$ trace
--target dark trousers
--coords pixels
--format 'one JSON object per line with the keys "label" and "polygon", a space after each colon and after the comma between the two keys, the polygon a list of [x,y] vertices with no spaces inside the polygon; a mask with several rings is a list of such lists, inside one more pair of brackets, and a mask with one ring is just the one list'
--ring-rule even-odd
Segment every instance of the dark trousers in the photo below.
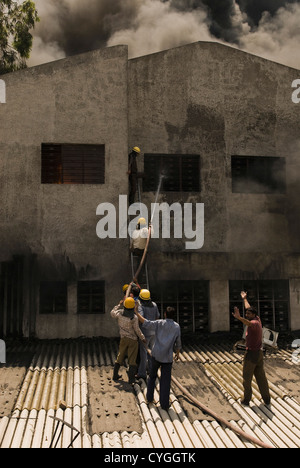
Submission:
{"label": "dark trousers", "polygon": [[129,205],[133,204],[135,201],[135,197],[137,189],[137,185],[138,181],[137,174],[131,174],[129,177],[130,192],[129,193]]}
{"label": "dark trousers", "polygon": [[147,391],[147,400],[152,403],[154,396],[155,383],[157,376],[158,371],[161,367],[160,390],[160,402],[162,409],[167,410],[169,407],[169,402],[171,382],[172,363],[163,363],[156,361],[152,356],[151,369],[148,382]]}
{"label": "dark trousers", "polygon": [[252,395],[252,384],[253,376],[255,376],[257,384],[264,402],[268,404],[270,401],[270,394],[268,382],[265,374],[263,352],[261,351],[250,351],[248,350],[245,355],[244,361],[243,372],[244,399],[246,403],[250,402]]}

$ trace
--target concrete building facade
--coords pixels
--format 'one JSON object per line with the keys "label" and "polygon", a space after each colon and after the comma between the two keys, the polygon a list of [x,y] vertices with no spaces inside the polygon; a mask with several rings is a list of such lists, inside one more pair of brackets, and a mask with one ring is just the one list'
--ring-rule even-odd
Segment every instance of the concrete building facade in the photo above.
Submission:
{"label": "concrete building facade", "polygon": [[138,144],[142,151],[138,164],[145,177],[141,180],[141,199],[149,209],[154,202],[160,174],[166,174],[157,202],[169,204],[204,204],[204,245],[198,249],[186,250],[185,238],[153,238],[150,243],[148,262],[150,290],[162,311],[166,305],[174,305],[184,332],[194,333],[228,331],[235,328],[229,314],[235,304],[241,306],[239,295],[240,288],[248,290],[249,298],[258,308],[265,326],[279,331],[300,330],[300,238],[299,234],[300,196],[300,106],[292,101],[292,82],[300,76],[300,71],[280,65],[217,43],[196,43],[130,60],[126,45],[99,50],[6,75],[6,103],[0,105],[0,179],[1,183],[0,230],[1,287],[0,292],[0,333],[5,336],[18,334],[43,338],[65,338],[83,336],[115,336],[118,331],[108,312],[122,298],[122,285],[132,280],[128,238],[118,236],[118,225],[115,238],[100,239],[96,233],[98,204],[109,203],[117,208],[117,224],[126,219],[118,211],[120,196],[128,193],[127,161],[129,149]]}

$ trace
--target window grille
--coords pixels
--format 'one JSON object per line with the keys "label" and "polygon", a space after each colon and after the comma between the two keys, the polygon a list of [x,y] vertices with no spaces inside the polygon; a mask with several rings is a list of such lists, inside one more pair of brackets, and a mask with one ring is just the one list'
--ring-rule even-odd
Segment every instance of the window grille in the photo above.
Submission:
{"label": "window grille", "polygon": [[40,283],[40,303],[39,314],[67,314],[67,283],[62,281],[46,281]]}
{"label": "window grille", "polygon": [[43,184],[105,184],[105,145],[65,144],[48,144],[44,143],[42,146],[42,153],[41,178]]}
{"label": "window grille", "polygon": [[264,193],[268,194],[277,193],[285,193],[286,189],[285,174],[285,158],[280,157],[232,156],[231,162],[232,170],[232,193]]}
{"label": "window grille", "polygon": [[199,333],[204,332],[208,332],[209,314],[209,281],[185,281],[163,281],[158,285],[151,287],[151,297],[153,301],[157,303],[162,318],[163,318],[165,309],[169,306],[174,307],[177,315],[177,321],[181,327],[182,333],[195,332]]}
{"label": "window grille", "polygon": [[105,281],[79,281],[77,289],[77,308],[78,314],[105,314]]}
{"label": "window grille", "polygon": [[244,314],[243,303],[241,299],[240,292],[244,290],[247,294],[248,301],[250,305],[256,307],[259,316],[260,316],[263,326],[272,330],[281,332],[289,330],[289,280],[262,280],[256,281],[229,281],[230,309],[231,329],[240,329],[240,323],[233,318],[232,313],[235,305],[239,308],[241,315]]}
{"label": "window grille", "polygon": [[162,154],[145,154],[144,159],[144,167],[145,177],[143,181],[143,191],[147,192],[152,191],[156,191],[158,186],[161,174],[165,175],[162,181],[161,190],[163,192],[200,192],[200,155]]}

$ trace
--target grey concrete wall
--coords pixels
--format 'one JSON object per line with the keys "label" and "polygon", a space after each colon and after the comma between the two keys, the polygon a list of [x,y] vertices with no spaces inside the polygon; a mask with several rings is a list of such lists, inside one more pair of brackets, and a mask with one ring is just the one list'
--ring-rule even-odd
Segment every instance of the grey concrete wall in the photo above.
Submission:
{"label": "grey concrete wall", "polygon": [[[152,240],[153,254],[150,259],[157,279],[168,276],[175,279],[206,279],[217,281],[249,277],[253,279],[264,278],[268,279],[300,277],[300,270],[295,271],[291,256],[299,256],[300,238],[299,234],[300,196],[299,182],[300,172],[299,154],[300,142],[300,106],[292,102],[292,81],[300,77],[298,71],[216,43],[197,43],[136,59],[129,60],[129,139],[132,144],[139,144],[144,153],[197,154],[201,155],[201,193],[195,194],[163,193],[159,198],[158,202],[201,202],[205,204],[205,246],[198,252],[185,250],[184,243],[162,240]],[[286,158],[286,171],[287,193],[280,195],[238,194],[232,193],[231,180],[231,155],[281,156]],[[217,300],[211,296],[211,330],[228,328]],[[143,193],[143,202],[149,207],[154,200],[154,193]],[[292,305],[292,317],[300,311]],[[224,298],[228,292],[225,285],[221,294]]]}
{"label": "grey concrete wall", "polygon": [[[120,261],[123,252],[127,247],[127,239],[116,242],[110,239],[100,240],[96,235],[96,226],[99,219],[96,215],[96,207],[103,202],[109,202],[117,206],[119,193],[128,193],[127,175],[128,137],[127,106],[127,77],[128,55],[126,46],[118,46],[69,58],[56,62],[5,75],[7,103],[0,106],[0,221],[0,261],[8,259],[14,254],[36,254],[40,273],[40,280],[64,280],[71,283],[79,279],[94,279],[106,281],[107,314],[119,299],[115,295],[125,281],[127,268]],[[41,146],[42,142],[66,143],[105,144],[106,157],[105,185],[41,185]],[[88,335],[117,335],[117,329],[108,315],[83,317],[76,315],[76,307],[70,302],[68,316],[37,316],[36,335],[42,338]]]}
{"label": "grey concrete wall", "polygon": [[[162,193],[158,201],[205,203],[205,244],[200,251],[185,251],[184,241],[151,240],[149,261],[150,287],[156,280],[201,279],[210,281],[210,328],[212,332],[229,329],[228,294],[228,279],[290,279],[291,311],[291,328],[299,329],[300,238],[299,234],[300,196],[299,174],[300,124],[300,106],[292,102],[292,80],[299,78],[300,72],[218,44],[210,43],[197,43],[128,61],[127,47],[119,46],[96,51],[7,75],[5,77],[7,103],[0,106],[0,261],[10,260],[13,255],[36,255],[38,280],[64,280],[68,282],[68,315],[24,317],[25,333],[32,323],[39,338],[63,338],[79,336],[117,336],[118,330],[108,313],[120,299],[122,285],[130,280],[128,239],[99,239],[96,235],[96,209],[99,203],[109,202],[118,208],[118,196],[128,192],[127,157],[129,148],[138,144],[144,153],[188,153],[201,155],[201,192],[188,194]],[[41,185],[41,142],[106,144],[106,185]],[[287,164],[287,195],[259,195],[233,194],[231,188],[231,159],[232,155],[285,156]],[[106,314],[102,316],[81,316],[76,314],[76,283],[77,279],[106,280]],[[150,207],[156,193],[143,193],[143,201]],[[26,314],[30,315],[30,298],[25,297]],[[143,170],[143,156],[139,166]]]}

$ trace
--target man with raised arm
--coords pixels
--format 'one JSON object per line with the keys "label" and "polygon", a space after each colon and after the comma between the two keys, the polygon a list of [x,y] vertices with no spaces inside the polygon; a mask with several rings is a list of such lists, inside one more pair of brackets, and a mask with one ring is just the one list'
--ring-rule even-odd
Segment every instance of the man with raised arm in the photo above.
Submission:
{"label": "man with raised arm", "polygon": [[242,290],[241,296],[244,303],[245,311],[245,318],[241,317],[238,307],[234,307],[233,316],[247,326],[246,341],[246,350],[243,367],[243,377],[244,397],[241,402],[244,405],[248,406],[252,397],[252,384],[253,376],[255,376],[260,392],[265,404],[269,405],[271,400],[268,382],[266,376],[264,368],[263,348],[262,343],[262,324],[255,308],[251,307],[247,299],[247,293]]}

